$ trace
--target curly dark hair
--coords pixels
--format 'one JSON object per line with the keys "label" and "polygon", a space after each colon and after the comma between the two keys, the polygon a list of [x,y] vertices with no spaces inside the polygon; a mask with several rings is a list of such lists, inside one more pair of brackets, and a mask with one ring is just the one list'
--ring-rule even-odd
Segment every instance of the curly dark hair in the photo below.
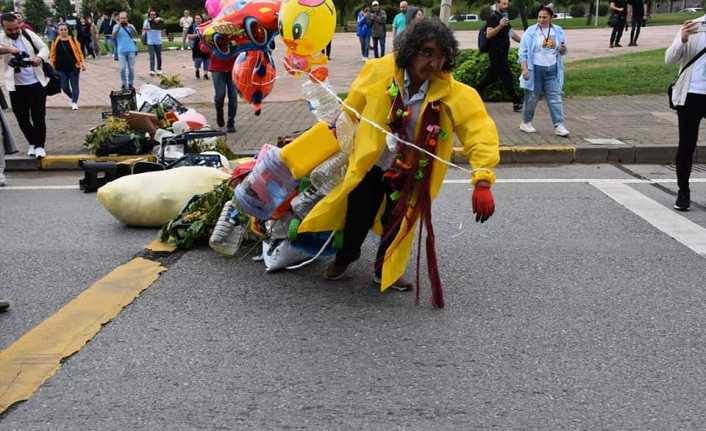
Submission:
{"label": "curly dark hair", "polygon": [[436,17],[425,17],[415,21],[400,34],[394,41],[394,48],[396,65],[401,69],[405,69],[410,66],[415,55],[417,55],[423,45],[430,41],[435,41],[444,53],[445,59],[442,70],[446,72],[450,72],[454,69],[457,56],[459,52],[458,46],[458,42],[455,38],[452,30]]}

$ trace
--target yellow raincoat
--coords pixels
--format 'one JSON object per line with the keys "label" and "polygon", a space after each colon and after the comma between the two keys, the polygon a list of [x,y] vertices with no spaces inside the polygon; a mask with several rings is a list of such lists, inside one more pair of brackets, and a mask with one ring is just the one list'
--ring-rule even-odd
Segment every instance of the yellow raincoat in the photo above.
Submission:
{"label": "yellow raincoat", "polygon": [[[495,176],[491,169],[499,162],[499,139],[495,124],[486,111],[482,101],[474,89],[457,81],[446,72],[433,77],[420,110],[420,118],[428,103],[438,101],[441,107],[440,126],[447,134],[445,141],[439,138],[436,155],[449,161],[452,154],[453,140],[451,130],[463,145],[463,152],[468,158],[472,168],[488,168],[473,173],[472,183],[483,180],[494,184]],[[357,127],[353,148],[344,180],[314,207],[300,225],[299,232],[316,232],[340,230],[344,228],[347,206],[347,198],[377,161],[386,144],[385,135],[366,122],[360,122]],[[394,79],[399,89],[404,88],[403,71],[396,67],[393,53],[385,57],[367,62],[352,85],[345,102],[363,116],[388,129],[388,116],[393,100],[386,92]],[[381,290],[383,291],[404,274],[411,251],[414,226],[404,238],[397,238],[392,242],[398,246],[389,248],[383,264]],[[431,199],[436,198],[448,166],[438,161],[434,161],[431,182]],[[398,236],[407,231],[404,220]],[[419,131],[419,120],[416,126],[415,136]],[[349,112],[350,118],[356,119],[355,115]]]}

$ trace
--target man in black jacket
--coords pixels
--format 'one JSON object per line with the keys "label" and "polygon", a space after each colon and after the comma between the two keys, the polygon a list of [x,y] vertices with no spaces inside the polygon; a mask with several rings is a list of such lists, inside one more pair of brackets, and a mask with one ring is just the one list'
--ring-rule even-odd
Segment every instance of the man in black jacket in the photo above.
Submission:
{"label": "man in black jacket", "polygon": [[490,66],[483,80],[477,85],[476,90],[481,94],[483,89],[489,85],[500,79],[507,94],[511,96],[513,104],[513,110],[519,113],[522,109],[522,103],[520,98],[515,89],[515,80],[511,73],[508,61],[508,56],[510,45],[510,38],[519,43],[521,39],[511,28],[507,14],[507,10],[509,6],[508,0],[496,0],[495,9],[487,21],[486,26],[486,34]]}
{"label": "man in black jacket", "polygon": [[645,1],[643,0],[628,0],[628,4],[631,5],[632,13],[631,20],[631,24],[630,41],[629,46],[638,46],[637,41],[640,34],[641,27],[645,25],[646,18]]}

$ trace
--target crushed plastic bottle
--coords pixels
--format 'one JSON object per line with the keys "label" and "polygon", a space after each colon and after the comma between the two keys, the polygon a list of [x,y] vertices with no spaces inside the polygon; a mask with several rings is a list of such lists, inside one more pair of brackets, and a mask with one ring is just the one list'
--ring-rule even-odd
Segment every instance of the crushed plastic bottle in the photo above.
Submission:
{"label": "crushed plastic bottle", "polygon": [[350,154],[353,149],[356,125],[347,114],[343,113],[337,119],[335,125],[335,132],[341,151]]}
{"label": "crushed plastic bottle", "polygon": [[334,95],[336,94],[330,86],[327,81],[320,83],[313,82],[306,79],[302,86],[305,99],[308,101],[310,110],[316,117],[319,121],[323,121],[330,125],[335,123],[341,111],[339,103]]}
{"label": "crushed plastic bottle", "polygon": [[295,215],[302,221],[320,199],[325,195],[321,193],[311,184],[306,190],[298,194],[291,202],[291,207]]}
{"label": "crushed plastic bottle", "polygon": [[349,156],[345,151],[340,151],[322,163],[313,170],[310,175],[310,181],[318,191],[324,195],[329,193],[341,182],[345,175],[348,165]]}
{"label": "crushed plastic bottle", "polygon": [[243,240],[244,232],[244,227],[239,221],[237,208],[233,208],[232,201],[228,201],[224,206],[220,216],[215,226],[212,234],[209,240],[209,246],[218,253],[227,256],[234,256],[238,251]]}
{"label": "crushed plastic bottle", "polygon": [[271,147],[259,157],[255,166],[251,172],[236,188],[234,192],[234,198],[241,210],[245,213],[261,220],[268,220],[276,208],[289,197],[292,192],[297,186],[298,182],[293,178],[290,170],[282,161],[280,157],[280,149],[276,147]]}

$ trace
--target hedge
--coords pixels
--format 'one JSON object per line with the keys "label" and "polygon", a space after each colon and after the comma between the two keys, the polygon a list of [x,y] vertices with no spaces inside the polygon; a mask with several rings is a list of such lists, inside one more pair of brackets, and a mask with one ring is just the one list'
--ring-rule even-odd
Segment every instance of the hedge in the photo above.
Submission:
{"label": "hedge", "polygon": [[[459,56],[457,66],[453,73],[455,79],[468,85],[475,88],[485,76],[490,65],[488,55],[477,50],[463,50]],[[484,101],[511,101],[510,95],[505,95],[502,89],[502,84],[499,80],[484,89],[480,95]],[[512,48],[509,53],[508,60],[514,80],[515,90],[518,94],[522,94],[519,85],[519,76],[521,73],[521,68],[518,62],[518,49]]]}

